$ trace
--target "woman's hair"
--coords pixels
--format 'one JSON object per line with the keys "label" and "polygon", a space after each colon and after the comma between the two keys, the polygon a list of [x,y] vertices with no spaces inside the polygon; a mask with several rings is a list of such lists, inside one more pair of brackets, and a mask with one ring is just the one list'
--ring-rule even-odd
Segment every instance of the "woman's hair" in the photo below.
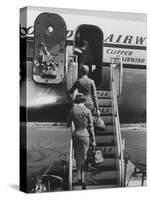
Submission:
{"label": "woman's hair", "polygon": [[86,40],[82,40],[82,45],[87,48],[88,46],[88,41]]}
{"label": "woman's hair", "polygon": [[89,67],[86,65],[82,65],[81,68],[81,74],[84,75],[88,75],[89,71]]}
{"label": "woman's hair", "polygon": [[74,103],[77,104],[84,103],[86,100],[85,96],[81,93],[78,93],[75,98]]}

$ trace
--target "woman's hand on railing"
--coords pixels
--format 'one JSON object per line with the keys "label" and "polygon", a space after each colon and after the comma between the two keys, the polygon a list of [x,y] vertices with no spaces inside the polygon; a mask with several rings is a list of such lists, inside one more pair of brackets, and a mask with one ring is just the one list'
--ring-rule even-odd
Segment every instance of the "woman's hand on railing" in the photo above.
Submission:
{"label": "woman's hand on railing", "polygon": [[97,116],[100,116],[100,112],[101,111],[97,110]]}

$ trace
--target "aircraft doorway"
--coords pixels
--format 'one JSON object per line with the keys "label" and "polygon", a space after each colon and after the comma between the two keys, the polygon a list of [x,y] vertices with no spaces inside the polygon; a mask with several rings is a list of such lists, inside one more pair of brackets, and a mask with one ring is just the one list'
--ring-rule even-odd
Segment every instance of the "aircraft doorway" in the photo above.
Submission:
{"label": "aircraft doorway", "polygon": [[74,54],[78,56],[78,72],[79,70],[78,76],[80,76],[80,68],[82,64],[84,64],[88,65],[90,70],[89,75],[89,77],[93,79],[95,82],[97,88],[99,88],[100,84],[102,80],[102,72],[103,52],[103,34],[102,30],[98,27],[93,25],[80,25],[77,29],[75,34],[74,43]]}

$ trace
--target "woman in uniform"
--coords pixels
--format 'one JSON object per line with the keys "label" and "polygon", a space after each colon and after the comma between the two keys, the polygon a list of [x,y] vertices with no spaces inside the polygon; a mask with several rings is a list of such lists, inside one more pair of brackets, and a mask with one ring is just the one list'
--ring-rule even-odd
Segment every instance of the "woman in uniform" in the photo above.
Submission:
{"label": "woman in uniform", "polygon": [[100,113],[98,105],[96,89],[94,81],[92,79],[88,78],[89,68],[87,65],[82,65],[81,68],[81,78],[80,78],[74,83],[72,87],[69,91],[70,95],[71,94],[77,89],[78,89],[78,92],[84,94],[86,98],[85,106],[90,109],[93,114],[94,108],[95,108],[98,116],[99,114],[100,116]]}
{"label": "woman in uniform", "polygon": [[82,188],[85,189],[85,175],[86,167],[87,167],[85,163],[87,157],[87,153],[89,148],[89,145],[95,146],[95,137],[93,125],[93,120],[91,112],[88,108],[84,106],[84,104],[86,101],[86,99],[84,95],[79,93],[79,94],[76,95],[75,102],[74,101],[75,104],[70,112],[70,113],[67,120],[67,125],[68,127],[71,126],[72,122],[74,123],[74,127],[75,127],[72,137],[73,142],[73,146],[75,155],[77,169],[78,171],[78,175],[79,183],[83,184],[82,185]]}

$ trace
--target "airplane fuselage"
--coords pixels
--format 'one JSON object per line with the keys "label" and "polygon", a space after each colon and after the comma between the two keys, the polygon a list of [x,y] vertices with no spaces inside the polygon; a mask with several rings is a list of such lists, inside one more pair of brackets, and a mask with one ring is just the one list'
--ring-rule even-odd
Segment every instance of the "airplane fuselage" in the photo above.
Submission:
{"label": "airplane fuselage", "polygon": [[[64,19],[67,28],[66,35],[66,60],[70,50],[67,47],[74,48],[74,43],[77,30],[81,25],[98,26],[102,31],[104,36],[102,46],[103,44],[102,63],[102,73],[100,89],[105,89],[106,91],[109,87],[109,79],[110,59],[113,57],[121,56],[123,64],[123,84],[122,93],[119,98],[119,110],[121,123],[126,123],[145,122],[146,118],[146,23],[145,16],[139,13],[139,17],[137,20],[134,14],[130,14],[128,19],[123,13],[120,18],[116,12],[109,13],[105,12],[90,12],[78,10],[73,12],[71,10],[42,8],[33,9],[29,7],[28,10],[30,17],[27,22],[21,21],[20,31],[21,41],[21,49],[26,42],[27,44],[26,49],[26,56],[20,58],[26,64],[20,67],[24,70],[27,69],[26,79],[22,78],[21,81],[21,107],[23,110],[27,106],[29,113],[29,121],[55,121],[59,120],[63,121],[66,117],[71,105],[70,99],[67,93],[65,78],[60,85],[54,85],[38,83],[33,79],[34,35],[34,23],[36,18],[43,12],[52,13],[56,13]],[[23,101],[23,96],[24,92],[23,88],[27,88],[27,102]],[[56,118],[52,118],[49,116],[57,116]],[[61,110],[62,117],[59,115]],[[136,29],[139,25],[140,29]],[[24,15],[23,10],[21,15]]]}

